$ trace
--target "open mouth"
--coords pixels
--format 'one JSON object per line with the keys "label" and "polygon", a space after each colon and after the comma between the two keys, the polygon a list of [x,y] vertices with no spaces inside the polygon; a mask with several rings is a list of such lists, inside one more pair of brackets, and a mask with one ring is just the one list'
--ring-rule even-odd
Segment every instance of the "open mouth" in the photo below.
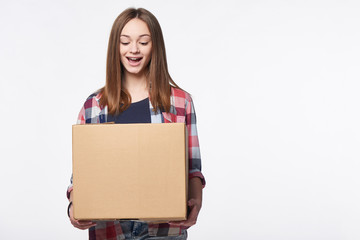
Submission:
{"label": "open mouth", "polygon": [[142,57],[135,58],[133,57],[127,57],[128,61],[131,63],[136,63],[141,61]]}

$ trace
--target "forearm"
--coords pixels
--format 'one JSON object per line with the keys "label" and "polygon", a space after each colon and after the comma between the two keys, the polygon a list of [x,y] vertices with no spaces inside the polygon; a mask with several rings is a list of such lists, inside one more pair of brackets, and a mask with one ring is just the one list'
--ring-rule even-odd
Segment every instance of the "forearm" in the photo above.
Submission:
{"label": "forearm", "polygon": [[201,208],[202,200],[202,191],[203,187],[201,179],[197,177],[194,177],[189,180],[189,200],[191,199],[195,199],[200,205]]}

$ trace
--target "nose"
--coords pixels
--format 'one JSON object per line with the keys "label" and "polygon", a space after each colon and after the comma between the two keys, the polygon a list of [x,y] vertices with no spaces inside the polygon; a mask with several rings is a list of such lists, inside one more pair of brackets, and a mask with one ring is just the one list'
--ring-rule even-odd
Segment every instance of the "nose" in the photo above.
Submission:
{"label": "nose", "polygon": [[139,48],[137,44],[135,43],[134,42],[131,46],[131,50],[130,48],[131,53],[138,53],[139,52]]}

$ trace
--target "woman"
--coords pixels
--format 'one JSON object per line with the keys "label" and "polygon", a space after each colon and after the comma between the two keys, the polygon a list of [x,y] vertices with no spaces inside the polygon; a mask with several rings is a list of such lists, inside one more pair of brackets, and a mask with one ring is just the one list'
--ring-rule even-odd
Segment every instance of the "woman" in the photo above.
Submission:
{"label": "woman", "polygon": [[73,226],[80,229],[89,229],[89,239],[151,239],[152,235],[159,239],[187,239],[186,229],[195,224],[202,202],[202,189],[205,185],[205,181],[201,171],[201,164],[197,133],[195,112],[190,95],[179,88],[171,78],[168,72],[164,42],[160,26],[156,18],[148,10],[130,8],[121,13],[114,22],[109,39],[107,58],[106,83],[104,87],[95,93],[89,96],[80,112],[77,124],[113,122],[118,123],[155,123],[186,122],[189,138],[189,197],[188,204],[190,212],[186,221],[171,222],[164,224],[150,224],[144,222],[126,221],[108,221],[104,222],[78,221],[73,218],[72,209],[72,184],[68,187],[67,195],[69,199],[68,215]]}

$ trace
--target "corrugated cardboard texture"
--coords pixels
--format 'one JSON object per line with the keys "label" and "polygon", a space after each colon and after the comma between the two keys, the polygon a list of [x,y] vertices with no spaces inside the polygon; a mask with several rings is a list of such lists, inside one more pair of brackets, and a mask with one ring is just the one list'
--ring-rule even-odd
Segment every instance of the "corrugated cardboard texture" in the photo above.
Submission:
{"label": "corrugated cardboard texture", "polygon": [[186,219],[187,183],[187,143],[185,123],[172,123],[170,124],[90,124],[73,126],[73,194],[74,216],[77,219],[107,220],[116,219],[167,220],[181,220]]}

